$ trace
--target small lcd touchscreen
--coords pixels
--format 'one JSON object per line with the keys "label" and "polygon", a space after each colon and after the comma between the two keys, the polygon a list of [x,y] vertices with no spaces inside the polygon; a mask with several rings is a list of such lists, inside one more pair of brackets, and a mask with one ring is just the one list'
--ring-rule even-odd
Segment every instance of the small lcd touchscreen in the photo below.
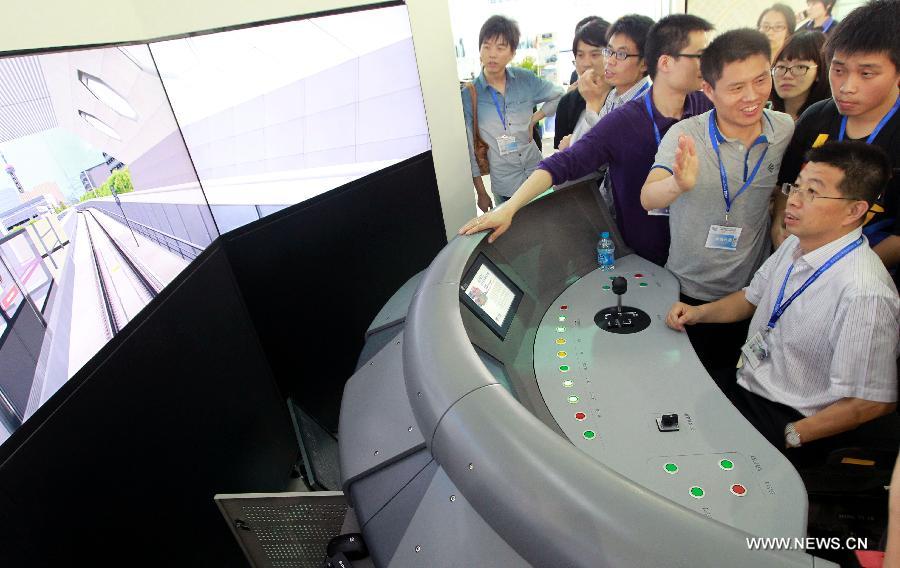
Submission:
{"label": "small lcd touchscreen", "polygon": [[466,273],[460,288],[460,296],[463,303],[493,331],[502,339],[504,339],[523,295],[522,291],[483,254],[479,254]]}

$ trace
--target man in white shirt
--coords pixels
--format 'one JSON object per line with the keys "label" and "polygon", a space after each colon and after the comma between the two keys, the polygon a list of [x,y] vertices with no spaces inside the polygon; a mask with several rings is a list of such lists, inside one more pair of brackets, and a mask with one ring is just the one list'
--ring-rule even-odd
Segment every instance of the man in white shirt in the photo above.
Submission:
{"label": "man in white shirt", "polygon": [[859,142],[840,142],[811,150],[795,184],[785,184],[784,191],[789,194],[784,220],[790,236],[756,273],[749,286],[717,301],[695,307],[677,302],[668,313],[667,324],[677,330],[699,322],[730,322],[752,317],[747,341],[743,347],[735,385],[722,376],[717,380],[736,407],[774,446],[786,449],[785,453],[798,467],[820,463],[830,450],[838,446],[841,434],[896,409],[898,337],[900,326],[900,300],[892,280],[860,230],[870,206],[883,190],[892,171],[882,149]]}

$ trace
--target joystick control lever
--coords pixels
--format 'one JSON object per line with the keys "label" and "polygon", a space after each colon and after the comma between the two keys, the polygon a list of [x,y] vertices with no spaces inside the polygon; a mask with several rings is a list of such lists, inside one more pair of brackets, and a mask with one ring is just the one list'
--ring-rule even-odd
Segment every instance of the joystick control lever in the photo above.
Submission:
{"label": "joystick control lever", "polygon": [[622,313],[622,295],[626,293],[627,289],[627,281],[624,277],[620,276],[616,276],[612,281],[612,290],[617,296],[617,312],[620,316]]}

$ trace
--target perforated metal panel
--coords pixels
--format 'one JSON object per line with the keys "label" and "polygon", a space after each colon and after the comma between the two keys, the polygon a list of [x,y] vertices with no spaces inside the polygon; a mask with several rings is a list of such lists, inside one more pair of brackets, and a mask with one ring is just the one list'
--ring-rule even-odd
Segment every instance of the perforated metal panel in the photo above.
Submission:
{"label": "perforated metal panel", "polygon": [[299,493],[216,495],[215,500],[252,566],[258,568],[321,568],[325,555],[326,545],[331,538],[340,534],[348,507],[343,492],[313,492]]}

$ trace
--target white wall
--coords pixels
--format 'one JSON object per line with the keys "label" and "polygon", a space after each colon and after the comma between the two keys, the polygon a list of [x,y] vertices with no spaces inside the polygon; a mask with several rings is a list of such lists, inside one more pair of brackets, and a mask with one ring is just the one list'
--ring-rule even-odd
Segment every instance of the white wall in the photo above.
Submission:
{"label": "white wall", "polygon": [[[62,46],[79,46],[113,42],[140,41],[257,21],[294,16],[369,4],[364,0],[269,0],[252,2],[245,0],[80,0],[3,0],[4,18],[0,19],[0,53],[4,52]],[[448,238],[454,235],[458,227],[474,213],[474,193],[471,180],[447,0],[407,0],[441,201]]]}

